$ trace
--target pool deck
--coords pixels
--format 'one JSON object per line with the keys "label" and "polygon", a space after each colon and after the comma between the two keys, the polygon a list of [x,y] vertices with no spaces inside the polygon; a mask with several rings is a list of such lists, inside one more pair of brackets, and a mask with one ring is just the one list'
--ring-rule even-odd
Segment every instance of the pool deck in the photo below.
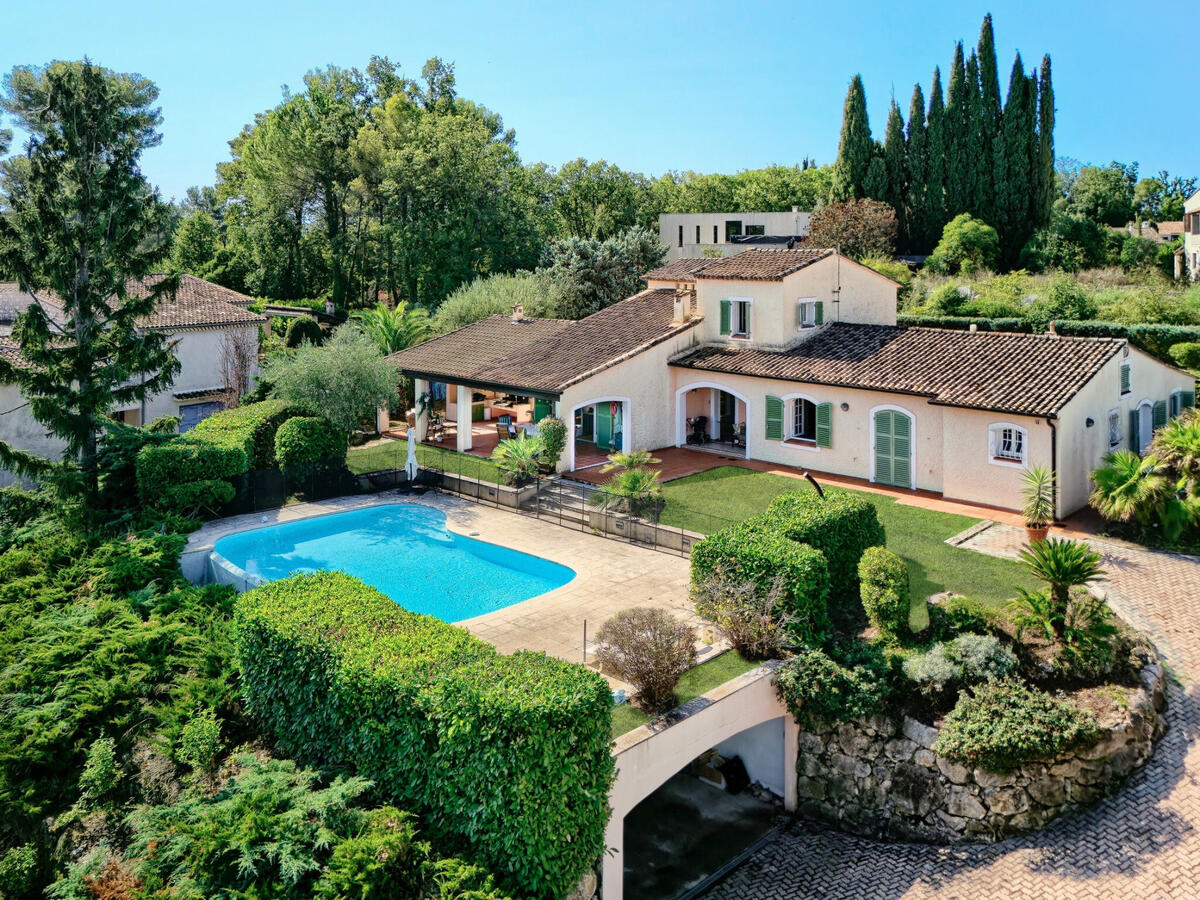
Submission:
{"label": "pool deck", "polygon": [[[689,565],[686,559],[577,531],[505,510],[477,504],[434,491],[420,496],[388,492],[291,505],[275,510],[210,521],[191,535],[181,558],[185,576],[198,583],[208,576],[208,555],[217,539],[235,532],[382,504],[411,503],[433,507],[446,513],[448,530],[545,558],[573,569],[577,575],[568,584],[542,595],[487,614],[456,623],[507,654],[520,650],[538,650],[577,664],[584,660],[583,633],[587,622],[589,653],[595,632],[608,618],[625,609],[642,606],[661,608],[690,623],[701,626],[688,597]],[[628,687],[613,678],[608,679],[615,687]],[[714,650],[701,657],[698,662],[713,656]],[[708,629],[699,627],[702,638]]]}

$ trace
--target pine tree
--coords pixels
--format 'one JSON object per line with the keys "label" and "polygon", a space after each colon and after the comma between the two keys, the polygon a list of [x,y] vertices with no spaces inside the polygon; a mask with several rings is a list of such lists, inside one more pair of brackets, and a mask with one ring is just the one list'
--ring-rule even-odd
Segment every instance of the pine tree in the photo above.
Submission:
{"label": "pine tree", "polygon": [[944,126],[945,156],[945,199],[947,219],[967,210],[970,199],[970,183],[967,169],[970,150],[966,143],[967,127],[966,109],[968,103],[963,45],[960,41],[955,47],[945,109]]}
{"label": "pine tree", "polygon": [[946,143],[946,120],[940,72],[935,66],[931,85],[928,116],[926,122],[927,148],[926,227],[926,250],[932,249],[940,237],[942,229],[948,220],[947,213],[946,189],[948,158]]}
{"label": "pine tree", "polygon": [[[42,69],[19,67],[9,76],[1,105],[30,137],[26,154],[6,164],[0,199],[0,268],[13,272],[22,289],[38,298],[17,320],[13,334],[19,345],[21,362],[0,357],[0,380],[19,386],[34,418],[65,443],[65,461],[56,464],[0,442],[0,464],[23,475],[46,478],[66,493],[82,493],[87,515],[98,515],[98,439],[111,407],[136,403],[168,387],[180,368],[163,333],[139,329],[139,324],[175,286],[171,278],[145,282],[145,290],[128,291],[128,281],[145,279],[161,257],[167,210],[138,168],[142,151],[159,143],[156,86],[139,76],[116,74],[86,62],[55,62]],[[50,315],[42,304],[52,299],[62,310]]]}
{"label": "pine tree", "polygon": [[927,246],[932,246],[928,229],[929,214],[927,193],[928,189],[928,145],[925,118],[925,101],[920,85],[915,84],[911,101],[905,151],[905,164],[907,191],[906,200],[908,233],[906,241],[902,236],[903,243],[911,250],[918,251]]}
{"label": "pine tree", "polygon": [[1045,55],[1042,60],[1037,83],[1037,124],[1038,154],[1037,181],[1038,197],[1033,213],[1033,225],[1038,228],[1048,222],[1052,216],[1057,190],[1053,131],[1055,122],[1054,96],[1051,77],[1051,63],[1049,55]]}
{"label": "pine tree", "polygon": [[999,151],[994,158],[996,173],[998,212],[996,226],[1000,238],[1002,257],[1009,266],[1015,263],[1032,230],[1029,214],[1029,199],[1034,190],[1029,155],[1030,135],[1033,131],[1035,118],[1029,79],[1025,73],[1019,52],[1015,58],[1011,72],[1007,98],[1002,115],[1000,136],[997,144]]}
{"label": "pine tree", "polygon": [[873,151],[873,147],[866,106],[865,93],[861,76],[856,74],[852,80],[845,100],[842,127],[837,160],[834,167],[832,190],[832,200],[856,199],[865,196],[865,186]]}
{"label": "pine tree", "polygon": [[980,143],[977,191],[980,217],[994,225],[997,214],[998,190],[989,161],[995,156],[1000,126],[1001,106],[992,18],[989,12],[983,20],[977,51],[978,59],[979,102],[976,107],[976,132]]}
{"label": "pine tree", "polygon": [[890,106],[883,150],[883,159],[886,171],[886,188],[882,199],[894,209],[897,219],[899,240],[902,246],[907,246],[909,242],[907,224],[906,204],[908,190],[905,160],[906,148],[903,119],[894,98]]}

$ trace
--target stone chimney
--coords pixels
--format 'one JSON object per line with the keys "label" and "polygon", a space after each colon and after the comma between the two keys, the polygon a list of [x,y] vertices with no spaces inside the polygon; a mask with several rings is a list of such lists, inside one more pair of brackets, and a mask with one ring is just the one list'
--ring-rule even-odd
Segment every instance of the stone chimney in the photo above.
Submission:
{"label": "stone chimney", "polygon": [[969,332],[976,332],[978,329],[978,324],[973,322],[969,324]]}
{"label": "stone chimney", "polygon": [[1050,321],[1048,326],[1049,334],[1053,336],[1057,336],[1058,334],[1056,327],[1056,323],[1054,321]]}
{"label": "stone chimney", "polygon": [[518,323],[522,321],[524,317],[523,304],[517,304],[512,307],[512,323]]}
{"label": "stone chimney", "polygon": [[673,313],[671,325],[675,326],[683,324],[690,320],[692,313],[692,304],[694,297],[694,289],[682,288],[676,288],[673,299]]}

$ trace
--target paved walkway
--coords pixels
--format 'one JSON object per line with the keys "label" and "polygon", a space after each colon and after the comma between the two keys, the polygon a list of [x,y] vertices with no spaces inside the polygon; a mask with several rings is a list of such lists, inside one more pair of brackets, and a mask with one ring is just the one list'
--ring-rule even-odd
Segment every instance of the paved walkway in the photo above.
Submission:
{"label": "paved walkway", "polygon": [[[1105,555],[1109,601],[1119,615],[1151,636],[1180,680],[1169,687],[1168,730],[1150,763],[1116,794],[1089,811],[1060,820],[1041,832],[999,844],[946,848],[909,844],[881,844],[841,834],[820,823],[796,821],[705,896],[730,900],[788,900],[792,898],[853,898],[857,900],[916,898],[1035,900],[1132,898],[1151,900],[1200,897],[1200,682],[1200,561],[1184,556],[1156,553],[1116,541],[1089,539]],[[963,545],[998,555],[1014,555],[1023,537],[1018,529],[998,524],[977,534]]]}

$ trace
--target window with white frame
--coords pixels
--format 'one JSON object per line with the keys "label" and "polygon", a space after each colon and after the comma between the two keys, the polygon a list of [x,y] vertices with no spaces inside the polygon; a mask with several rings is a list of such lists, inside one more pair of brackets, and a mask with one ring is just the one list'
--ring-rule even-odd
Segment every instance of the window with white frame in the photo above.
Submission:
{"label": "window with white frame", "polygon": [[997,423],[989,427],[990,458],[993,462],[1022,465],[1026,462],[1027,454],[1027,434],[1025,429],[1008,423]]}
{"label": "window with white frame", "polygon": [[793,440],[816,442],[816,407],[813,402],[804,398],[795,398],[792,402],[792,410],[791,427],[789,438]]}
{"label": "window with white frame", "polygon": [[1108,440],[1110,452],[1119,448],[1122,442],[1121,419],[1119,409],[1111,409],[1108,414]]}
{"label": "window with white frame", "polygon": [[805,299],[797,301],[797,325],[798,329],[814,328],[817,324],[817,301]]}
{"label": "window with white frame", "polygon": [[751,318],[751,302],[747,300],[733,300],[731,306],[731,332],[733,336],[746,337],[750,336]]}

